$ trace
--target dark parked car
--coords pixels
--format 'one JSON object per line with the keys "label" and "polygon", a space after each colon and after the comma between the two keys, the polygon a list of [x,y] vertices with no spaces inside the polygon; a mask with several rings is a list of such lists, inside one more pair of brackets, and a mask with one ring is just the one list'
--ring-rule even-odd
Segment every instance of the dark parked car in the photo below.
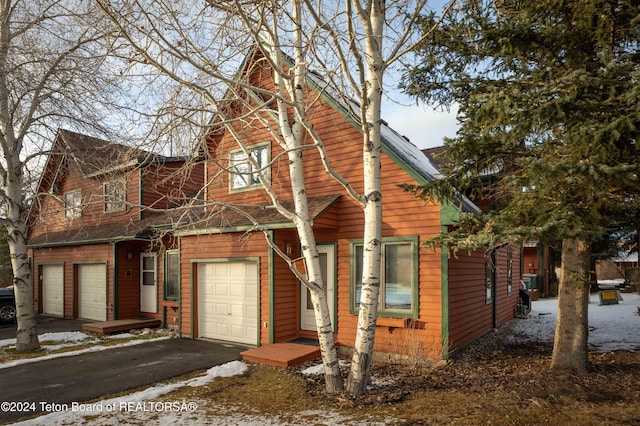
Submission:
{"label": "dark parked car", "polygon": [[15,321],[16,317],[16,311],[14,289],[13,285],[4,288],[0,288],[0,323],[7,323]]}

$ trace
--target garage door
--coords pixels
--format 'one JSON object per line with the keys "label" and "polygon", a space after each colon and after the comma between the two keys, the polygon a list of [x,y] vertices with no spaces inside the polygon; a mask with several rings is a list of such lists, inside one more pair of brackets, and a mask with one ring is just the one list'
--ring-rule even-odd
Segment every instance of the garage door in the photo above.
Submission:
{"label": "garage door", "polygon": [[214,263],[199,263],[197,268],[198,276],[198,327],[199,337],[203,337],[240,343],[257,344],[258,340],[258,267],[256,262],[218,262]]}
{"label": "garage door", "polygon": [[106,264],[84,264],[78,266],[78,296],[79,318],[92,320],[105,321],[107,317],[106,303],[107,299],[106,294]]}
{"label": "garage door", "polygon": [[64,300],[63,273],[64,269],[63,265],[43,265],[42,270],[42,304],[43,314],[64,317]]}

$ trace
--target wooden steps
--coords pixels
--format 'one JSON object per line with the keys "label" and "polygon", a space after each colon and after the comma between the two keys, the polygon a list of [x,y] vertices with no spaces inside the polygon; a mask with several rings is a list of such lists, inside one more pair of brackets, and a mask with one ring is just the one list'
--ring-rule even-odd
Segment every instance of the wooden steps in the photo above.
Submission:
{"label": "wooden steps", "polygon": [[295,366],[309,360],[316,358],[320,356],[320,348],[316,346],[292,343],[277,343],[265,345],[257,348],[250,349],[241,353],[244,361],[267,365],[283,367]]}
{"label": "wooden steps", "polygon": [[131,330],[132,329],[151,328],[155,328],[161,325],[161,321],[156,319],[125,319],[121,320],[115,320],[82,324],[82,328],[84,331],[104,334],[108,334]]}

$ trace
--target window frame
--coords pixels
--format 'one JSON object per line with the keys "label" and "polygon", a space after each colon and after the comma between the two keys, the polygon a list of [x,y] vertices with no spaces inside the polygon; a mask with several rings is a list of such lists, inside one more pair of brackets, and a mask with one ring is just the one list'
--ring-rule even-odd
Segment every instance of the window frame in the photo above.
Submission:
{"label": "window frame", "polygon": [[[164,275],[163,273],[164,289],[163,293],[164,297],[164,300],[171,301],[176,301],[180,300],[180,251],[177,249],[165,250],[164,261]],[[176,283],[175,282],[177,294],[170,294],[169,290],[170,286],[169,281],[170,276],[169,269],[170,264],[168,258],[173,255],[177,256],[177,271],[175,271]]]}
{"label": "window frame", "polygon": [[494,291],[496,276],[496,252],[492,251],[489,256],[485,256],[485,304],[489,305],[493,303],[495,296]]}
{"label": "window frame", "polygon": [[[237,149],[229,152],[229,192],[232,193],[247,191],[262,188],[258,175],[259,171],[255,171],[252,162],[246,157],[245,152],[241,149]],[[264,149],[265,151],[264,164],[259,164],[262,168],[263,177],[266,182],[270,182],[271,172],[271,146],[270,142],[262,142],[246,148],[250,156],[255,152]],[[235,177],[245,175],[249,178],[246,185],[235,185]],[[242,165],[246,165],[247,171],[234,172],[235,168]],[[234,155],[244,156],[244,159],[235,160]],[[259,162],[261,157],[258,157],[255,161]]]}
{"label": "window frame", "polygon": [[[416,236],[407,236],[405,237],[383,237],[382,242],[382,253],[380,277],[380,294],[378,308],[378,317],[406,318],[418,318],[419,308],[419,300],[418,296],[419,290],[419,238]],[[385,273],[386,267],[386,247],[390,245],[401,245],[404,244],[410,244],[411,258],[413,265],[411,269],[411,309],[384,309],[386,291]],[[357,247],[364,246],[363,239],[359,239],[350,241],[350,313],[356,316],[359,312],[359,300],[356,300],[356,290],[357,280],[356,261]]]}
{"label": "window frame", "polygon": [[[81,189],[78,189],[66,192],[65,191],[63,200],[64,208],[65,220],[71,220],[78,219],[82,217],[82,193]],[[73,205],[71,205],[69,198],[67,197],[73,196]]]}
{"label": "window frame", "polygon": [[[103,185],[104,202],[103,209],[104,213],[112,213],[121,212],[126,210],[126,201],[127,197],[126,180],[122,178],[106,181]],[[116,188],[121,185],[122,193],[122,200],[111,200],[110,197],[116,197],[108,192],[108,188]],[[109,208],[109,206],[114,204],[118,204],[119,206],[115,208]]]}

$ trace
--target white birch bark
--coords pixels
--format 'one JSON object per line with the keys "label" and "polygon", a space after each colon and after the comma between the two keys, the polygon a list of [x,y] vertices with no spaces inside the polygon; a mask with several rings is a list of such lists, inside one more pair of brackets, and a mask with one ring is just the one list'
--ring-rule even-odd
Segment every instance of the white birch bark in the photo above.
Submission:
{"label": "white birch bark", "polygon": [[357,5],[353,7],[366,28],[365,52],[366,60],[366,80],[362,122],[364,135],[363,152],[364,196],[364,238],[362,284],[357,331],[351,369],[347,383],[347,391],[354,395],[364,394],[369,379],[374,345],[380,285],[382,228],[382,198],[380,153],[382,149],[380,132],[382,81],[385,65],[382,55],[382,41],[384,22],[384,1],[371,1],[371,10],[365,11]]}
{"label": "white birch bark", "polygon": [[[296,227],[306,265],[307,279],[302,282],[309,288],[315,315],[317,331],[325,374],[326,389],[328,393],[335,393],[343,390],[343,385],[333,333],[325,283],[323,281],[319,257],[310,215],[304,173],[302,142],[305,131],[302,121],[305,112],[306,62],[301,34],[302,25],[301,6],[300,1],[292,1],[292,18],[294,22],[294,64],[292,78],[286,81],[280,71],[284,69],[281,50],[273,39],[272,43],[271,56],[279,71],[275,72],[276,88],[280,91],[277,103],[278,119],[279,127],[284,139],[289,163],[289,172],[294,204],[294,213],[293,220]],[[287,105],[283,100],[289,96],[294,109],[293,122],[290,122]],[[285,87],[288,93],[284,93]]]}

